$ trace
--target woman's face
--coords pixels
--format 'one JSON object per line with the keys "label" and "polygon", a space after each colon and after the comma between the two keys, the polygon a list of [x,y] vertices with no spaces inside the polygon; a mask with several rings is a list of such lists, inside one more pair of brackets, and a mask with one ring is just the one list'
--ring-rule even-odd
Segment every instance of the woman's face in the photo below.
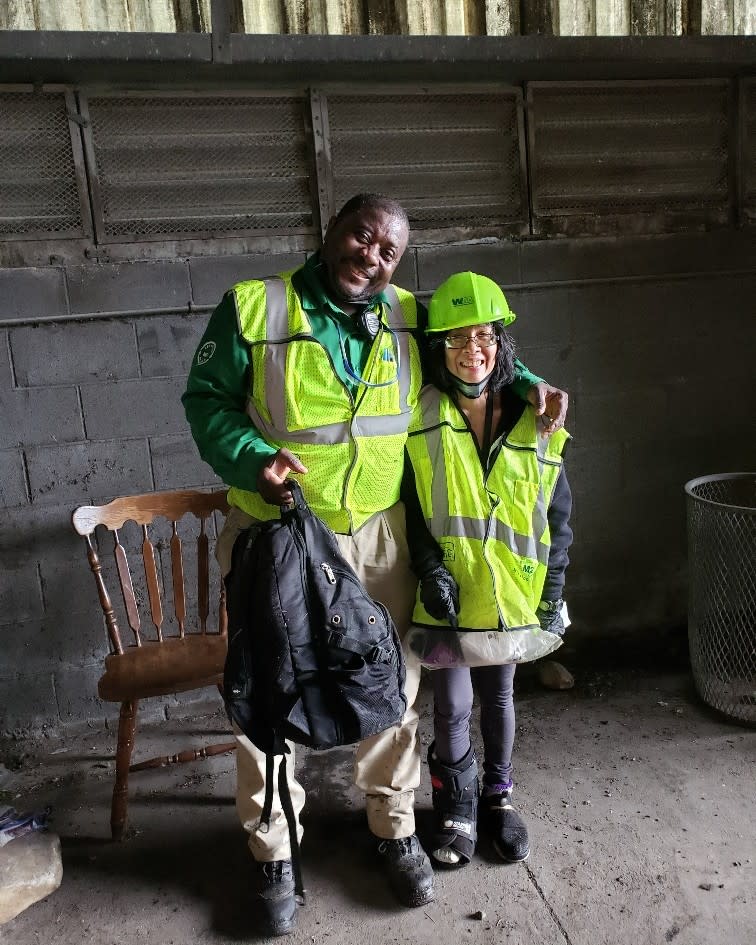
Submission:
{"label": "woman's face", "polygon": [[445,336],[445,365],[449,372],[464,382],[475,384],[485,379],[494,369],[498,346],[497,338],[493,326],[490,323],[452,330]]}

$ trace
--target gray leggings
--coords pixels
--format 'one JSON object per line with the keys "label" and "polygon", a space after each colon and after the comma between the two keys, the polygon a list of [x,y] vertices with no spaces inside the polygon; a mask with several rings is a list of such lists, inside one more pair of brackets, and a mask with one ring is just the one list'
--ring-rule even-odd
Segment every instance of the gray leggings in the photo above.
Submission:
{"label": "gray leggings", "polygon": [[473,683],[479,695],[481,708],[481,730],[484,748],[483,771],[485,785],[502,784],[510,781],[512,773],[512,753],[515,731],[515,714],[513,700],[513,680],[517,664],[471,668],[466,667],[431,671],[434,699],[435,754],[441,761],[452,764],[464,757],[470,746],[470,720],[473,703]]}

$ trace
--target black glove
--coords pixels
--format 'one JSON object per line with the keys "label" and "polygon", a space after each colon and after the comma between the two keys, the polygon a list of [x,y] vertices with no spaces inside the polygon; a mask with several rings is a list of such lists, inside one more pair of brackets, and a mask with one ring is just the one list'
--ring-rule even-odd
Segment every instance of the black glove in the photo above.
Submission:
{"label": "black glove", "polygon": [[459,611],[459,590],[456,582],[447,569],[442,565],[438,565],[423,576],[420,583],[420,598],[427,612],[436,620],[447,620],[454,629],[458,626],[457,616]]}
{"label": "black glove", "polygon": [[561,598],[555,601],[548,601],[542,600],[538,605],[536,612],[542,630],[551,632],[562,636],[565,631],[565,627],[562,616],[562,610],[563,602]]}

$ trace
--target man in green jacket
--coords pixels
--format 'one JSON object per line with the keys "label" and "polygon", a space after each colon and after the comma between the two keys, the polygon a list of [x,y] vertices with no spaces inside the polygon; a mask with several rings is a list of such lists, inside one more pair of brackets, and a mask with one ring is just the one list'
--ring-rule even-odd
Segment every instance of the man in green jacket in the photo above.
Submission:
{"label": "man in green jacket", "polygon": [[[329,224],[322,248],[300,268],[270,279],[240,283],[228,292],[214,312],[194,358],[183,403],[200,455],[230,487],[228,516],[216,550],[222,573],[229,573],[233,540],[254,520],[278,519],[280,506],[292,498],[286,478],[298,478],[310,507],[335,531],[340,548],[371,596],[386,604],[401,636],[408,630],[417,581],[409,565],[404,510],[399,498],[407,430],[423,379],[416,337],[419,307],[411,294],[389,283],[410,238],[407,214],[393,198],[364,193],[349,200]],[[431,865],[414,832],[414,790],[420,784],[420,758],[416,735],[418,717],[413,707],[419,683],[419,669],[408,669],[406,688],[408,709],[401,724],[358,745],[354,781],[365,794],[369,829],[376,838],[378,857],[399,900],[407,906],[421,906],[434,898]],[[267,934],[281,935],[293,931],[297,912],[288,829],[276,791],[269,829],[259,830],[265,787],[265,756],[237,731],[237,807],[256,865],[255,901]],[[551,419],[550,430],[563,423],[568,396],[531,374],[518,361],[516,390]],[[287,756],[290,789],[298,826],[305,795],[294,775],[294,750]]]}

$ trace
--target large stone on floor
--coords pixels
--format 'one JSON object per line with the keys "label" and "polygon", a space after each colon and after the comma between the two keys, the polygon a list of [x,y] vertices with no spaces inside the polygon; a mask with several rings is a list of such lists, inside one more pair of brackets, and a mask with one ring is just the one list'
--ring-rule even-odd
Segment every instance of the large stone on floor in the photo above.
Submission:
{"label": "large stone on floor", "polygon": [[62,880],[62,864],[60,840],[56,833],[32,831],[0,847],[0,924],[7,922],[34,903],[44,898],[58,888]]}

